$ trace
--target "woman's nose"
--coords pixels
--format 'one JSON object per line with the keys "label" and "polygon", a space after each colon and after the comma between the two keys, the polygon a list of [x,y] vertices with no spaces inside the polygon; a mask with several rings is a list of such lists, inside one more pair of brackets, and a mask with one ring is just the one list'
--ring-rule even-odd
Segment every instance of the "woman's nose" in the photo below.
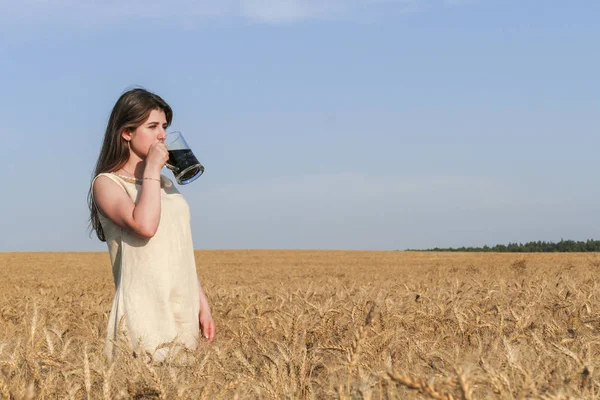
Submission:
{"label": "woman's nose", "polygon": [[166,132],[163,128],[163,131],[162,129],[158,136],[158,140],[164,141],[165,140],[167,135],[166,136]]}

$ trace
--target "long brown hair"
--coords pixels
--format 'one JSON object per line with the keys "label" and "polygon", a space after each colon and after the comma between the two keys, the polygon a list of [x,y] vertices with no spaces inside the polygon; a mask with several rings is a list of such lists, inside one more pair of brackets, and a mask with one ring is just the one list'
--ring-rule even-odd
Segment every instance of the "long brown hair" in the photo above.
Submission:
{"label": "long brown hair", "polygon": [[[171,124],[173,113],[171,108],[161,97],[142,88],[136,88],[123,93],[119,98],[113,108],[108,121],[103,142],[92,179],[101,173],[118,171],[127,161],[130,154],[128,143],[122,136],[123,131],[133,131],[147,120],[152,110],[159,109],[165,113],[167,124]],[[93,188],[91,183],[88,194],[88,204],[90,211],[90,226],[96,233],[100,241],[106,241],[105,235],[99,219],[98,210],[93,199]]]}

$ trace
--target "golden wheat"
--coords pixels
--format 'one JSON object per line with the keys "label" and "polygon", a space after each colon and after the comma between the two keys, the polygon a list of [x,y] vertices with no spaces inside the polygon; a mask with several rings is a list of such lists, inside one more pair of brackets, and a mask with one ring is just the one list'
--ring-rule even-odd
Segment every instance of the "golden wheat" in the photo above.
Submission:
{"label": "golden wheat", "polygon": [[4,279],[0,283],[0,399],[66,398],[73,399],[211,399],[215,398],[374,399],[434,398],[438,399],[599,398],[597,372],[600,354],[600,254],[516,254],[326,251],[197,251],[198,272],[211,304],[218,332],[213,344],[203,343],[198,351],[176,351],[175,343],[164,343],[170,354],[163,362],[153,362],[150,355],[128,348],[125,330],[115,345],[119,354],[110,365],[103,356],[105,331],[114,289],[107,253],[0,253],[0,268]]}

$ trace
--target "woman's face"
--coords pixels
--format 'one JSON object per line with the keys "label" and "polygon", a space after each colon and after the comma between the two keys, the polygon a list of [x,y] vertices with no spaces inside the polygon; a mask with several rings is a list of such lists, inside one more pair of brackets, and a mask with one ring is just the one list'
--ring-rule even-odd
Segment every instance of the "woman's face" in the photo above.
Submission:
{"label": "woman's face", "polygon": [[164,141],[166,137],[166,130],[168,125],[164,111],[157,109],[151,110],[151,112],[147,120],[144,122],[132,132],[123,133],[123,137],[128,141],[129,139],[130,151],[136,154],[141,159],[145,159],[148,153],[149,147],[154,143],[158,141]]}

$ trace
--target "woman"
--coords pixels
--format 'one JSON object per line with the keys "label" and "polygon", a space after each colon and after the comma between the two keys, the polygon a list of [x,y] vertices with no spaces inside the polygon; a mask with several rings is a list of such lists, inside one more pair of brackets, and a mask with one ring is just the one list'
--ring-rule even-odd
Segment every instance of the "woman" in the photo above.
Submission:
{"label": "woman", "polygon": [[115,354],[115,345],[123,329],[133,349],[140,347],[153,355],[154,360],[162,360],[166,355],[169,348],[155,349],[162,344],[175,341],[190,349],[198,348],[200,333],[209,344],[214,338],[215,328],[208,302],[197,275],[190,224],[190,214],[188,205],[171,180],[160,173],[168,158],[168,152],[164,142],[167,128],[171,123],[173,114],[169,105],[160,97],[143,89],[134,89],[123,94],[116,103],[111,113],[88,197],[91,224],[99,239],[107,243],[116,290],[108,322],[105,352],[110,361]]}

